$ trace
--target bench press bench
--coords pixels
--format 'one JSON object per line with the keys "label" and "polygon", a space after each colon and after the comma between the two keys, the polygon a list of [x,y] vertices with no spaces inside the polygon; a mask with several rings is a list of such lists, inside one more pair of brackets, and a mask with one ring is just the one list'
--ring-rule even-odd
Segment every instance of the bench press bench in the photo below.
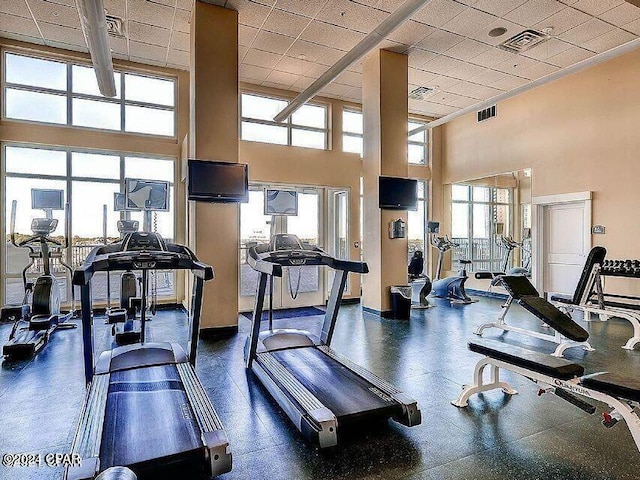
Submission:
{"label": "bench press bench", "polygon": [[[594,350],[588,342],[589,333],[579,325],[568,315],[564,313],[541,297],[535,288],[527,277],[518,275],[514,276],[500,276],[501,285],[507,290],[509,297],[502,307],[503,311],[496,321],[477,325],[474,334],[481,336],[484,331],[489,328],[496,328],[505,331],[510,331],[559,344],[552,354],[555,357],[561,357],[566,349],[574,347],[581,347],[589,352]],[[554,330],[553,335],[526,329],[507,324],[505,318],[514,301]]]}
{"label": "bench press bench", "polygon": [[[632,350],[640,341],[640,305],[614,301],[605,300],[600,275],[600,271],[606,256],[606,248],[597,245],[591,251],[588,256],[576,289],[572,297],[561,295],[553,295],[550,299],[553,304],[565,312],[570,313],[575,310],[583,313],[584,320],[588,322],[592,320],[592,314],[598,315],[599,321],[606,321],[611,317],[616,317],[624,319],[630,322],[633,328],[633,335],[622,348]],[[625,299],[625,296],[611,296],[615,298]]]}
{"label": "bench press bench", "polygon": [[[498,389],[509,395],[517,394],[516,390],[500,378],[500,370],[504,369],[528,378],[540,387],[539,395],[550,392],[591,414],[595,413],[596,407],[583,398],[603,402],[613,410],[602,414],[604,427],[613,427],[620,419],[625,421],[638,450],[640,451],[640,419],[638,415],[640,408],[640,379],[622,376],[608,372],[602,372],[586,375],[583,366],[567,360],[491,339],[474,339],[468,343],[469,349],[484,356],[475,366],[473,384],[464,386],[461,395],[450,403],[460,408],[467,407],[469,398],[478,393]],[[556,307],[540,297],[537,310],[539,314],[552,312]],[[489,381],[485,380],[484,371],[490,366]]]}

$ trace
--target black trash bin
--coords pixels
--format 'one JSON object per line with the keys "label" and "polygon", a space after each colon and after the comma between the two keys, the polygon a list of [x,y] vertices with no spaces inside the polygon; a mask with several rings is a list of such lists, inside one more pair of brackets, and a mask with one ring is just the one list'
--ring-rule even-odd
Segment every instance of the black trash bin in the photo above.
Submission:
{"label": "black trash bin", "polygon": [[392,318],[402,320],[410,320],[410,315],[411,307],[412,287],[409,285],[405,285],[401,286],[390,286],[392,313]]}

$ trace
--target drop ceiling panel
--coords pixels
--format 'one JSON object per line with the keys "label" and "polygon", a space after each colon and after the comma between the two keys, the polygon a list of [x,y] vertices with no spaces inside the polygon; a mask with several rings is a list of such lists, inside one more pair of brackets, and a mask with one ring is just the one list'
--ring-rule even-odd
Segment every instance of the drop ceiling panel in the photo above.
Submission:
{"label": "drop ceiling panel", "polygon": [[445,54],[463,61],[467,61],[490,50],[490,46],[472,39],[467,38],[461,42],[447,50],[446,50]]}
{"label": "drop ceiling panel", "polygon": [[555,36],[559,35],[590,20],[592,17],[583,12],[582,12],[571,7],[567,7],[559,12],[536,24],[533,27],[540,31],[545,28],[549,27],[553,27],[551,34]]}
{"label": "drop ceiling panel", "polygon": [[629,31],[637,35],[640,35],[640,20],[636,20],[628,24],[624,25],[624,29]]}
{"label": "drop ceiling panel", "polygon": [[637,7],[626,2],[625,2],[620,5],[604,13],[600,17],[601,19],[614,25],[621,27],[638,19],[640,19],[640,8]]}
{"label": "drop ceiling panel", "polygon": [[624,3],[624,0],[579,0],[573,4],[574,7],[587,13],[591,15],[596,16],[600,15]]}
{"label": "drop ceiling panel", "polygon": [[190,49],[190,36],[184,32],[173,31],[171,36],[170,43],[170,48],[174,49],[188,52]]}
{"label": "drop ceiling panel", "polygon": [[417,44],[436,30],[432,27],[412,20],[409,20],[403,24],[389,35],[387,39],[411,46]]}
{"label": "drop ceiling panel", "polygon": [[574,46],[568,50],[550,58],[546,60],[548,63],[553,64],[560,67],[567,67],[573,64],[587,59],[595,55],[595,53],[591,51],[578,47]]}
{"label": "drop ceiling panel", "polygon": [[277,9],[273,9],[270,13],[263,26],[264,29],[272,32],[290,36],[293,37],[297,37],[309,23],[310,19],[306,17]]}
{"label": "drop ceiling panel", "polygon": [[633,40],[638,37],[633,34],[617,28],[601,36],[591,40],[583,45],[586,48],[597,53],[601,53]]}
{"label": "drop ceiling panel", "polygon": [[415,14],[414,14],[413,19],[439,28],[464,11],[467,7],[453,0],[433,0],[429,3]]}
{"label": "drop ceiling panel", "polygon": [[498,19],[495,16],[472,8],[468,8],[441,27],[448,31],[467,37],[493,23]]}
{"label": "drop ceiling panel", "polygon": [[261,50],[278,54],[283,54],[290,48],[294,41],[294,38],[262,30],[257,36],[254,42],[254,44],[259,46]]}
{"label": "drop ceiling panel", "polygon": [[[178,31],[186,33],[190,33],[190,23],[191,11],[186,10],[176,9],[175,12],[174,25],[174,29]],[[239,29],[243,26],[239,25]]]}
{"label": "drop ceiling panel", "polygon": [[408,54],[408,62],[410,67],[422,67],[426,62],[430,61],[436,57],[436,54],[428,51],[417,48],[412,48]]}
{"label": "drop ceiling panel", "polygon": [[238,25],[238,41],[239,45],[250,47],[251,46],[259,31],[259,29],[252,27],[244,25]]}
{"label": "drop ceiling panel", "polygon": [[436,53],[442,53],[446,51],[464,40],[464,37],[448,32],[441,30],[437,30],[416,45],[418,46],[416,47]]}
{"label": "drop ceiling panel", "polygon": [[388,13],[374,8],[368,7],[350,0],[329,0],[325,6],[321,9],[316,18],[327,23],[339,26],[364,33],[369,33],[388,17]]}
{"label": "drop ceiling panel", "polygon": [[126,16],[126,0],[104,0],[104,5],[106,12],[110,15],[114,15],[123,18]]}
{"label": "drop ceiling panel", "polygon": [[179,66],[184,68],[189,66],[190,62],[190,55],[188,51],[177,50],[173,49],[169,49],[167,58],[167,62],[173,65]]}
{"label": "drop ceiling panel", "polygon": [[251,65],[267,68],[273,69],[281,57],[282,56],[273,53],[255,49],[251,48],[247,53],[244,58],[244,63]]}
{"label": "drop ceiling panel", "polygon": [[[277,8],[294,13],[312,18],[316,16],[320,10],[324,7],[328,0],[277,0]],[[230,8],[228,4],[226,8]]]}
{"label": "drop ceiling panel", "polygon": [[575,45],[581,45],[593,39],[609,32],[615,28],[614,26],[593,17],[592,19],[560,35],[560,38]]}
{"label": "drop ceiling panel", "polygon": [[409,83],[421,86],[425,86],[433,84],[434,80],[439,77],[437,75],[426,71],[413,68],[409,68],[408,73],[408,79]]}
{"label": "drop ceiling panel", "polygon": [[[523,31],[525,27],[503,19],[497,19],[496,21],[480,29],[476,32],[470,35],[471,38],[484,43],[495,46],[500,44],[511,37]],[[503,35],[496,37],[489,36],[489,32],[495,28],[504,28],[507,30]]]}
{"label": "drop ceiling panel", "polygon": [[473,4],[473,8],[479,9],[497,16],[501,17],[514,10],[526,2],[528,0],[511,0],[507,1],[503,0],[479,0]]}
{"label": "drop ceiling panel", "polygon": [[0,4],[0,13],[5,13],[24,17],[31,18],[31,14],[28,8],[25,0],[3,0]]}
{"label": "drop ceiling panel", "polygon": [[505,18],[510,21],[521,25],[529,27],[551,16],[565,8],[565,5],[556,0],[529,0],[519,7],[505,15]]}
{"label": "drop ceiling panel", "polygon": [[522,53],[524,56],[543,61],[564,51],[572,47],[573,46],[556,38],[552,38]]}
{"label": "drop ceiling panel", "polygon": [[357,44],[365,35],[360,33],[341,27],[313,20],[302,33],[300,38],[314,43],[332,47],[347,51]]}
{"label": "drop ceiling panel", "polygon": [[267,78],[271,71],[271,69],[261,67],[248,64],[244,63],[239,66],[239,78],[242,80],[249,81],[250,83],[257,82],[259,83],[263,81]]}
{"label": "drop ceiling panel", "polygon": [[35,22],[32,18],[28,18],[2,13],[0,13],[0,31],[33,37],[37,37],[42,38]]}
{"label": "drop ceiling panel", "polygon": [[76,8],[63,5],[57,4],[42,0],[28,0],[28,4],[36,21],[42,21],[54,24],[76,28],[80,28],[79,18],[78,13]]}
{"label": "drop ceiling panel", "polygon": [[140,58],[148,58],[157,62],[161,62],[166,61],[167,53],[167,48],[162,47],[134,41],[129,41],[129,52],[130,56]]}
{"label": "drop ceiling panel", "polygon": [[231,8],[238,11],[238,22],[241,24],[256,27],[261,27],[271,10],[271,7],[267,6],[247,0],[229,0],[227,3],[227,8]]}
{"label": "drop ceiling panel", "polygon": [[530,82],[528,81],[530,80],[519,77],[508,75],[507,77],[497,81],[495,83],[491,83],[488,85],[499,90],[508,91],[517,88]]}
{"label": "drop ceiling panel", "polygon": [[161,5],[143,0],[127,0],[127,8],[128,20],[131,20],[146,24],[164,28],[172,28],[174,13],[175,9],[164,5]]}
{"label": "drop ceiling panel", "polygon": [[128,30],[129,38],[136,41],[149,44],[164,46],[164,47],[168,46],[171,33],[170,29],[161,28],[132,21],[128,22]]}

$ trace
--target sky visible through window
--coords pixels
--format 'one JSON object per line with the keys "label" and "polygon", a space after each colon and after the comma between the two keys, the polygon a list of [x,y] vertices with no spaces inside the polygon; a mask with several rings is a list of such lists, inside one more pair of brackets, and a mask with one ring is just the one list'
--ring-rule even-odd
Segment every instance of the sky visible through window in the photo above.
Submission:
{"label": "sky visible through window", "polygon": [[[116,96],[112,98],[102,96],[99,91],[93,67],[52,60],[37,58],[5,52],[6,67],[4,116],[9,119],[68,125],[79,127],[173,137],[175,132],[176,81],[128,72],[115,72]],[[68,111],[68,100],[71,96],[71,111]]]}

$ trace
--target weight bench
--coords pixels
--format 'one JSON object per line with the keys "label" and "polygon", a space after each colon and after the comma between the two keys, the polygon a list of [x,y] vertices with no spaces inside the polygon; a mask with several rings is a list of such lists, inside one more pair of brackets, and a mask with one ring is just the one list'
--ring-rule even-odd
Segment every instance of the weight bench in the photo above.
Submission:
{"label": "weight bench", "polygon": [[[487,328],[496,328],[505,331],[511,331],[558,344],[552,356],[561,357],[566,349],[574,347],[581,347],[589,352],[594,350],[588,342],[589,335],[587,331],[573,321],[571,317],[564,313],[540,296],[527,277],[518,275],[514,276],[500,276],[501,285],[507,290],[509,297],[502,307],[502,312],[497,321],[481,324],[476,327],[474,333],[480,337]],[[514,301],[520,305],[554,330],[554,334],[552,335],[513,326],[506,323],[505,318]]]}
{"label": "weight bench", "polygon": [[[602,422],[605,427],[612,428],[620,419],[625,421],[640,452],[640,420],[638,413],[640,406],[640,380],[633,378],[626,378],[607,372],[602,372],[584,376],[584,367],[563,358],[557,358],[516,346],[489,339],[479,339],[468,342],[469,349],[484,356],[476,365],[474,373],[474,384],[464,386],[461,395],[451,403],[456,407],[467,407],[469,398],[475,394],[500,388],[505,394],[514,395],[518,392],[500,378],[500,368],[522,375],[540,386],[539,396],[545,393],[552,393],[590,414],[595,413],[596,407],[580,397],[584,397],[605,403],[613,410],[602,413]],[[489,382],[485,383],[484,371],[487,366],[491,367]]]}
{"label": "weight bench", "polygon": [[[591,251],[588,256],[579,281],[572,297],[561,295],[553,295],[550,299],[555,306],[569,314],[574,311],[579,311],[583,313],[583,317],[586,322],[592,321],[592,314],[598,315],[600,321],[606,321],[612,317],[622,318],[630,322],[633,327],[633,335],[622,348],[632,350],[640,341],[640,310],[638,305],[631,304],[627,305],[622,302],[612,301],[605,301],[600,278],[600,271],[606,255],[606,248],[597,245]],[[598,298],[593,298],[594,293]]]}

